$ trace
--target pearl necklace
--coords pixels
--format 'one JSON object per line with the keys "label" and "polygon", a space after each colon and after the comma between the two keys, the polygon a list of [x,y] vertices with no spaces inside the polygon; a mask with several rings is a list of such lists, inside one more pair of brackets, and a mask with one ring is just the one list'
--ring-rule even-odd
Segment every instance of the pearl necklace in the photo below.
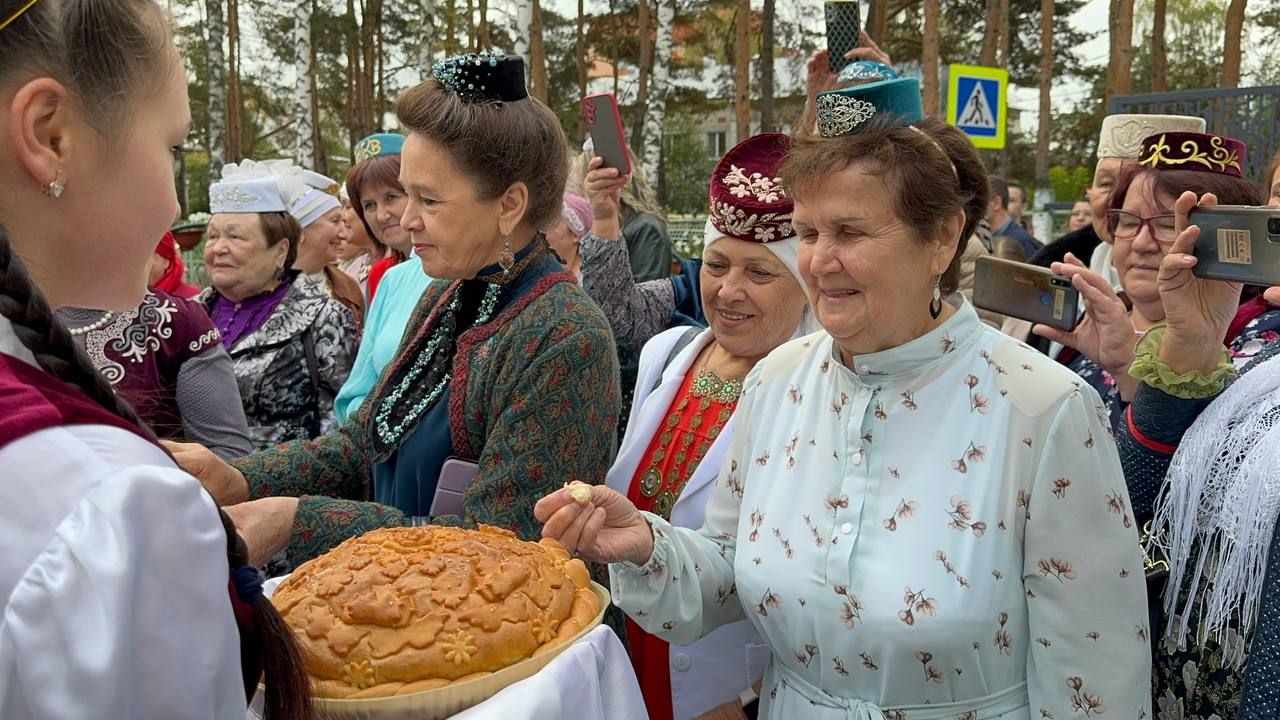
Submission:
{"label": "pearl necklace", "polygon": [[69,329],[69,334],[73,336],[80,336],[100,330],[108,325],[113,317],[113,312],[107,310],[104,315],[98,320],[91,324],[83,327]]}

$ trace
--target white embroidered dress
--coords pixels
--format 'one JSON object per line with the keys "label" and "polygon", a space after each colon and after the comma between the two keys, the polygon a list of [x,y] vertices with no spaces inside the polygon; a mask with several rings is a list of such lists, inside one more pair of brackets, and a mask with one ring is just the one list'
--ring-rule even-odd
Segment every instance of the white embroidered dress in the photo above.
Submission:
{"label": "white embroidered dress", "polygon": [[650,563],[611,565],[614,601],[642,626],[676,643],[688,643],[729,622],[748,617],[772,649],[760,717],[877,720],[1030,720],[1104,717],[1133,720],[1150,716],[1150,654],[1144,574],[1124,479],[1104,410],[1096,393],[1063,367],[981,323],[965,302],[939,329],[898,348],[855,358],[853,371],[844,366],[831,338],[822,332],[781,346],[751,372],[735,418],[734,437],[700,531],[678,528],[650,515],[656,545]]}

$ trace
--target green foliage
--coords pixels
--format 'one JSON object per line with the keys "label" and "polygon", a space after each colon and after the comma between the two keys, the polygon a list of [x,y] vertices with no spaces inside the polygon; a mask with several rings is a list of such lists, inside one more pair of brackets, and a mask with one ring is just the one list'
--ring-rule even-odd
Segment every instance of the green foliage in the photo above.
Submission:
{"label": "green foliage", "polygon": [[663,155],[664,198],[666,207],[674,214],[706,214],[708,181],[718,159],[710,154],[695,117],[685,114],[668,116],[667,128],[664,139],[665,151]]}
{"label": "green foliage", "polygon": [[1092,184],[1093,167],[1076,166],[1069,168],[1058,166],[1049,169],[1050,186],[1053,190],[1055,201],[1060,202],[1073,202],[1082,197],[1085,190]]}

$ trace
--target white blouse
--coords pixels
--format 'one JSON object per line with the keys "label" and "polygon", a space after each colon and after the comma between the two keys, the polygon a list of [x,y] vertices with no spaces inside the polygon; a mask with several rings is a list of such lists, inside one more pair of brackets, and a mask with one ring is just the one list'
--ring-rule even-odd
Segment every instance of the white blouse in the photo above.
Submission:
{"label": "white blouse", "polygon": [[688,643],[729,622],[748,617],[772,649],[772,662],[764,684],[762,717],[914,720],[1070,718],[1142,718],[1150,716],[1150,653],[1144,573],[1125,483],[1104,408],[1095,392],[1066,369],[982,323],[964,302],[937,330],[897,348],[856,358],[849,369],[825,332],[781,346],[751,372],[735,418],[734,437],[700,531],[675,527],[650,514],[656,544],[650,563],[611,565],[614,601],[643,627],[677,643]]}
{"label": "white blouse", "polygon": [[[113,427],[86,425],[45,429],[0,447],[0,650],[0,719],[100,720],[117,718],[244,719],[246,706],[239,659],[239,639],[228,596],[226,538],[213,503],[194,478],[177,469],[162,451],[132,434]],[[0,317],[0,351],[34,364],[30,355],[16,343],[11,325]]]}

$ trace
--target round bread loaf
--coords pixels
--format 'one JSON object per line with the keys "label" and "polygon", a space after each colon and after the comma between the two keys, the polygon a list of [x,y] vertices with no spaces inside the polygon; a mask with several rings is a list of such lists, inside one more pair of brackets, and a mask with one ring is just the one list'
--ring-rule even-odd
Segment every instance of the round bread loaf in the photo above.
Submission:
{"label": "round bread loaf", "polygon": [[591,589],[588,569],[552,539],[535,543],[518,540],[510,531],[483,525],[477,530],[426,526],[379,529],[346,541],[333,550],[300,566],[275,592],[271,599],[297,636],[313,682],[313,693],[320,698],[374,698],[425,691],[486,675],[564,644],[593,622],[600,609],[600,600]]}

